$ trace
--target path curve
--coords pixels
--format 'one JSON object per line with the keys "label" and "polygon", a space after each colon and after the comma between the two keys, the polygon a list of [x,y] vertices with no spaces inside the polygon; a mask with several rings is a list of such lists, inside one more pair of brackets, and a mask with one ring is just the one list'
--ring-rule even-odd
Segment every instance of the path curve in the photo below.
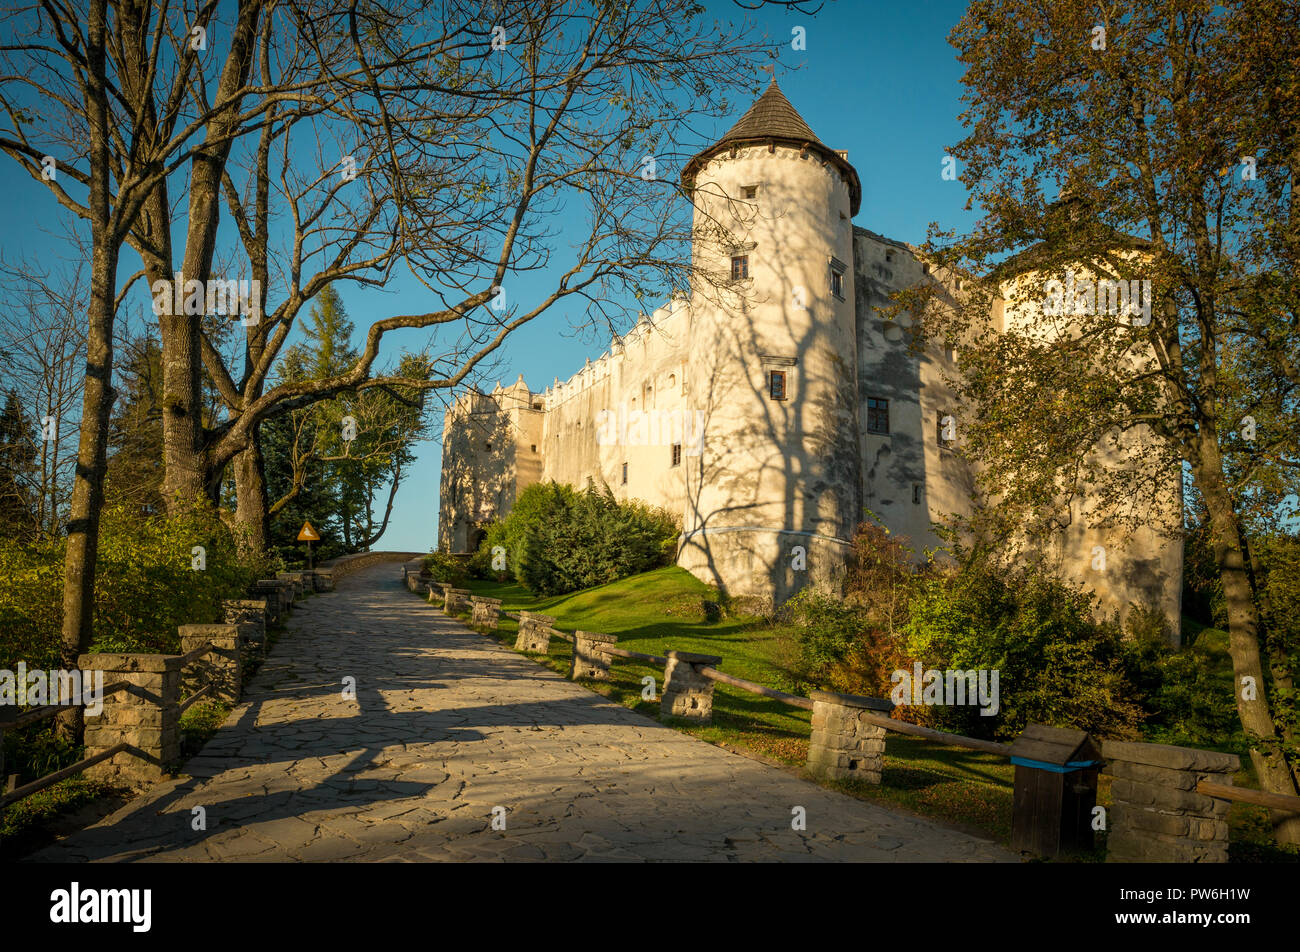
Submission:
{"label": "path curve", "polygon": [[[989,841],[840,794],[669,728],[594,694],[433,610],[404,589],[396,566],[385,563],[340,580],[337,589],[298,604],[288,628],[221,729],[176,779],[159,785],[106,819],[30,857],[37,861],[411,861],[446,860],[653,861],[1017,861],[1017,856]],[[806,831],[791,830],[792,809],[806,810]],[[191,829],[194,806],[206,810],[206,831]],[[505,807],[506,831],[492,829],[493,807]],[[342,678],[356,678],[356,700],[342,698]]]}

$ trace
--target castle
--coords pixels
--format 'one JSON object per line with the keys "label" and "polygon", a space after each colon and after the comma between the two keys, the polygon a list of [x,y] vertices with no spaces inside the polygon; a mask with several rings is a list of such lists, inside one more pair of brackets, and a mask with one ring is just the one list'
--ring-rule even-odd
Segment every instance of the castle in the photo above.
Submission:
{"label": "castle", "polygon": [[[438,546],[448,552],[475,551],[488,523],[507,514],[519,492],[539,479],[578,486],[607,484],[616,495],[663,507],[683,517],[677,564],[728,593],[781,601],[808,583],[833,588],[840,583],[854,529],[868,510],[918,551],[941,544],[932,526],[950,514],[969,515],[976,497],[975,470],[961,454],[952,421],[959,407],[945,379],[957,377],[956,354],[940,346],[908,347],[907,316],[884,312],[894,291],[934,281],[942,295],[960,296],[962,278],[933,272],[915,248],[852,225],[861,203],[861,183],[846,154],[823,145],[773,82],[729,132],[690,161],[681,177],[694,196],[694,264],[717,275],[646,317],[568,380],[534,393],[525,383],[462,395],[445,414]],[[1170,473],[1168,504],[1125,539],[1089,526],[1081,511],[1054,541],[1049,554],[1060,573],[1093,589],[1106,613],[1125,615],[1134,602],[1157,608],[1178,628],[1182,566],[1180,481]],[[998,330],[1037,319],[1032,310],[998,300],[989,319]],[[1093,555],[1100,544],[1113,553],[1105,572],[1097,572]]]}

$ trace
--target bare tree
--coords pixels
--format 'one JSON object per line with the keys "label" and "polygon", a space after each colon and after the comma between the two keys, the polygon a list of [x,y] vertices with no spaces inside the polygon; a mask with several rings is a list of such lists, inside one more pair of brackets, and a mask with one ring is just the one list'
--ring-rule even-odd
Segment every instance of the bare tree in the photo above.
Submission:
{"label": "bare tree", "polygon": [[82,347],[84,336],[82,312],[88,270],[84,262],[74,262],[65,267],[47,265],[37,260],[21,259],[11,264],[0,262],[0,285],[10,306],[0,311],[0,374],[6,388],[16,391],[38,425],[39,441],[35,449],[39,468],[34,493],[33,529],[39,535],[50,539],[59,535],[71,493],[74,470],[78,412],[81,403],[84,366]]}

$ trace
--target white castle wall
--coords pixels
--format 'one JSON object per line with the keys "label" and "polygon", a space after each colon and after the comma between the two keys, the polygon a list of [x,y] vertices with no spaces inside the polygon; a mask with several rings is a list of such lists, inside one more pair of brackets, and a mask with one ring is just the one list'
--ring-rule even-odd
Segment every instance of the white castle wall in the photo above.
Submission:
{"label": "white castle wall", "polygon": [[[706,413],[705,452],[688,469],[684,540],[678,563],[709,584],[723,584],[731,593],[783,599],[812,578],[831,585],[842,572],[846,547],[859,514],[853,254],[849,186],[836,166],[815,153],[776,144],[741,148],[714,156],[696,173],[695,250],[697,264],[728,285],[733,254],[748,255],[749,279],[717,289],[701,282],[693,292],[689,382],[691,402]],[[766,375],[773,369],[787,373],[787,399],[770,400]],[[831,293],[832,267],[842,268],[842,297]],[[797,564],[796,545],[806,550],[806,568]],[[754,199],[743,198],[746,186],[758,187]]]}

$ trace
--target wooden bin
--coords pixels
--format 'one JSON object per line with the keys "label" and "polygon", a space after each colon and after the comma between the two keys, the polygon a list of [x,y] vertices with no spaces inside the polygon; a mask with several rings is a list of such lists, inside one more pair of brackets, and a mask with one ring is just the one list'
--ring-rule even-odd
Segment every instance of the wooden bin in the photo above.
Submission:
{"label": "wooden bin", "polygon": [[1092,849],[1093,845],[1092,813],[1096,803],[1097,782],[1101,764],[1100,748],[1085,731],[1049,727],[1031,723],[1011,746],[1011,761],[1015,768],[1011,848],[1051,858],[1067,852]]}

